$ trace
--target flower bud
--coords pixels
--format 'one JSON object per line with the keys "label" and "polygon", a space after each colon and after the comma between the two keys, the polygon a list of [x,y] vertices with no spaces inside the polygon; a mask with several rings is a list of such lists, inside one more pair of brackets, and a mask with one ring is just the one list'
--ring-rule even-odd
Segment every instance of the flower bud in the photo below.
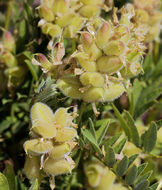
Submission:
{"label": "flower bud", "polygon": [[87,18],[90,18],[98,16],[100,14],[100,10],[101,8],[99,6],[95,5],[96,6],[90,5],[86,5],[82,7],[81,7],[79,11],[79,13],[83,16]]}
{"label": "flower bud", "polygon": [[88,5],[93,5],[102,4],[103,2],[103,0],[80,0],[83,4]]}
{"label": "flower bud", "polygon": [[90,59],[91,60],[95,60],[99,58],[102,54],[101,50],[97,47],[95,43],[93,38],[90,33],[86,32],[83,32],[81,38],[83,45],[83,47],[86,53],[89,55]]}
{"label": "flower bud", "polygon": [[128,79],[133,77],[140,73],[142,71],[142,67],[140,63],[134,63],[130,64],[127,64],[127,66],[123,68],[120,72],[123,78]]}
{"label": "flower bud", "polygon": [[11,52],[14,51],[15,47],[15,41],[11,33],[7,31],[5,31],[3,35],[3,45],[5,49]]}
{"label": "flower bud", "polygon": [[112,41],[108,43],[106,43],[108,44],[104,46],[103,50],[105,54],[111,56],[111,55],[120,56],[125,51],[125,47],[124,43],[120,41],[114,41],[116,40]]}
{"label": "flower bud", "polygon": [[32,180],[39,179],[40,179],[41,176],[39,175],[41,174],[40,171],[40,158],[36,156],[27,156],[26,159],[24,169],[26,175],[28,179]]}
{"label": "flower bud", "polygon": [[94,86],[95,87],[103,87],[104,85],[104,78],[100,73],[94,72],[86,72],[82,74],[80,78],[81,83],[85,86],[90,85]]}
{"label": "flower bud", "polygon": [[54,16],[53,13],[50,8],[49,8],[45,6],[40,6],[39,9],[39,13],[40,17],[44,19],[49,22],[52,22],[54,20]]}
{"label": "flower bud", "polygon": [[75,129],[74,128],[66,127],[62,129],[58,129],[56,137],[54,138],[56,142],[64,142],[72,140],[73,138],[77,136],[77,133]]}
{"label": "flower bud", "polygon": [[56,136],[56,132],[57,132],[56,128],[53,123],[53,113],[51,109],[49,107],[42,103],[35,103],[32,108],[31,110],[32,128],[33,131],[45,138],[52,138]]}
{"label": "flower bud", "polygon": [[7,51],[3,52],[2,51],[1,60],[4,64],[5,63],[6,66],[10,68],[11,67],[13,67],[17,65],[17,61],[14,55],[11,53]]}
{"label": "flower bud", "polygon": [[73,16],[74,18],[74,13],[69,13],[67,14],[66,14],[62,16],[57,18],[55,22],[55,23],[61,27],[64,27],[70,25],[72,21]]}
{"label": "flower bud", "polygon": [[81,52],[79,53],[78,53],[73,57],[77,57],[76,58],[79,62],[82,68],[86,71],[91,72],[95,72],[96,70],[96,62],[92,61],[90,61],[88,60],[89,56],[85,53]]}
{"label": "flower bud", "polygon": [[70,153],[71,148],[69,144],[68,143],[64,143],[59,145],[54,145],[54,147],[49,153],[50,157],[54,159],[59,159],[64,157],[64,155],[68,153],[69,151]]}
{"label": "flower bud", "polygon": [[57,87],[61,90],[63,94],[69,97],[76,99],[81,99],[82,95],[80,91],[79,92],[79,88],[81,88],[81,84],[77,78],[73,77],[67,77],[65,78],[59,79],[57,82]]}
{"label": "flower bud", "polygon": [[42,32],[45,34],[47,34],[54,38],[54,37],[58,37],[61,33],[61,28],[57,25],[49,23],[47,23],[43,25],[42,28]]}
{"label": "flower bud", "polygon": [[83,100],[87,102],[94,102],[98,101],[103,98],[104,93],[104,89],[103,88],[91,87],[83,93]]}
{"label": "flower bud", "polygon": [[147,12],[147,11],[141,9],[137,9],[135,13],[136,13],[135,18],[137,20],[139,21],[137,22],[145,23],[149,22],[149,16]]}
{"label": "flower bud", "polygon": [[70,116],[67,112],[67,108],[59,108],[59,110],[58,108],[54,114],[53,119],[53,121],[57,127],[58,124],[60,128],[61,127],[62,128],[67,126],[68,125],[68,121]]}
{"label": "flower bud", "polygon": [[[44,54],[39,53],[37,54],[36,54],[38,62],[36,60],[36,65],[37,63],[41,65],[39,66],[41,66],[43,71],[46,72],[50,71],[53,67],[53,64],[45,57],[47,56],[42,55]],[[35,63],[33,60],[33,65]]]}
{"label": "flower bud", "polygon": [[103,72],[108,74],[112,74],[120,70],[123,66],[123,64],[120,59],[116,56],[103,56],[97,60],[97,67],[100,72]]}
{"label": "flower bud", "polygon": [[112,101],[122,95],[125,90],[122,84],[123,83],[111,83],[108,87],[104,89],[104,92],[103,99],[105,102],[108,101]]}
{"label": "flower bud", "polygon": [[99,48],[103,48],[107,43],[109,39],[111,36],[111,26],[110,24],[105,22],[106,23],[103,23],[101,27],[99,29],[96,36],[96,43]]}
{"label": "flower bud", "polygon": [[27,154],[29,153],[33,155],[42,154],[48,153],[49,151],[53,149],[53,145],[52,141],[48,140],[40,139],[31,139],[33,140],[29,140],[24,143],[24,149]]}
{"label": "flower bud", "polygon": [[68,13],[69,5],[69,1],[65,0],[54,0],[54,2],[52,8],[53,13],[57,15],[62,15],[66,13]]}
{"label": "flower bud", "polygon": [[50,157],[44,162],[43,167],[44,171],[47,173],[55,176],[63,174],[70,173],[71,171],[71,166],[70,164],[67,160],[63,159],[56,160]]}
{"label": "flower bud", "polygon": [[41,4],[44,6],[49,7],[47,8],[51,8],[53,4],[53,0],[41,0]]}

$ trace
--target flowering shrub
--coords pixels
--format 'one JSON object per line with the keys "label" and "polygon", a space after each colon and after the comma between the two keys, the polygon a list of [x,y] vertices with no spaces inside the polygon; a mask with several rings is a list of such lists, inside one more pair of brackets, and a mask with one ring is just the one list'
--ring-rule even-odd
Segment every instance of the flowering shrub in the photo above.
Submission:
{"label": "flowering shrub", "polygon": [[160,190],[162,186],[161,177],[162,136],[161,103],[162,88],[161,84],[162,78],[162,65],[160,35],[162,17],[160,0],[140,0],[125,1],[111,0],[28,0],[18,1],[10,0],[0,3],[0,95],[1,102],[0,111],[0,190],[46,190],[50,189],[69,190]]}

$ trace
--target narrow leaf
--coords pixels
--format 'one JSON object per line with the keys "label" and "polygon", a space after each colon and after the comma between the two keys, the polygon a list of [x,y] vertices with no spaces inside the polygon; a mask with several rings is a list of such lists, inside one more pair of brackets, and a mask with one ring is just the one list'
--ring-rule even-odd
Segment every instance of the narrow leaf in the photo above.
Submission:
{"label": "narrow leaf", "polygon": [[138,154],[135,154],[129,157],[129,162],[128,166],[130,166],[135,160],[138,156]]}
{"label": "narrow leaf", "polygon": [[82,130],[83,137],[84,135],[87,139],[92,145],[97,152],[101,155],[102,153],[97,143],[95,138],[94,137],[90,132],[89,130],[85,129],[86,130]]}
{"label": "narrow leaf", "polygon": [[126,142],[127,142],[127,138],[125,138],[121,140],[115,147],[115,152],[118,154],[120,154],[122,150],[123,149]]}
{"label": "narrow leaf", "polygon": [[126,116],[128,120],[128,124],[130,128],[131,133],[131,137],[134,144],[138,147],[139,147],[140,143],[140,139],[138,131],[134,121],[132,117],[128,111],[125,111]]}
{"label": "narrow leaf", "polygon": [[134,164],[133,166],[129,171],[126,176],[125,180],[128,185],[132,185],[134,182],[136,178],[137,172],[137,168]]}
{"label": "narrow leaf", "polygon": [[136,184],[133,190],[146,190],[147,189],[149,185],[149,181],[147,180],[145,180],[140,183]]}
{"label": "narrow leaf", "polygon": [[9,187],[9,186],[6,176],[5,178],[5,174],[4,176],[0,171],[0,189],[5,190],[10,190]]}
{"label": "narrow leaf", "polygon": [[105,150],[106,148],[107,150],[108,146],[113,146],[119,138],[121,135],[122,134],[118,134],[114,136],[106,141],[104,147],[105,145]]}
{"label": "narrow leaf", "polygon": [[125,157],[118,163],[116,170],[116,172],[119,176],[123,176],[127,169],[128,169],[128,165],[129,159],[128,160],[127,156],[123,156]]}
{"label": "narrow leaf", "polygon": [[29,190],[38,190],[39,186],[37,178],[33,183]]}
{"label": "narrow leaf", "polygon": [[147,166],[147,163],[145,163],[141,164],[138,168],[137,175],[138,177],[144,170]]}
{"label": "narrow leaf", "polygon": [[110,167],[114,167],[112,166],[114,165],[116,161],[115,157],[115,153],[112,147],[109,146],[107,150],[106,148],[106,152],[105,161],[106,165]]}
{"label": "narrow leaf", "polygon": [[160,183],[156,183],[154,184],[150,187],[151,189],[152,190],[156,190],[158,188],[159,184]]}
{"label": "narrow leaf", "polygon": [[115,114],[119,120],[121,124],[121,126],[123,129],[126,135],[126,137],[127,135],[129,140],[131,136],[129,127],[128,126],[126,122],[118,110],[114,104],[112,104],[112,107],[115,113]]}
{"label": "narrow leaf", "polygon": [[96,132],[94,126],[94,124],[91,118],[89,118],[89,122],[90,130],[95,139],[96,139]]}
{"label": "narrow leaf", "polygon": [[153,149],[156,143],[157,137],[157,130],[156,123],[154,122],[152,122],[149,128],[144,137],[144,148],[146,152],[151,152]]}
{"label": "narrow leaf", "polygon": [[109,124],[110,123],[106,121],[106,123],[105,121],[97,131],[96,133],[97,141],[99,145],[101,144],[104,137],[108,129]]}
{"label": "narrow leaf", "polygon": [[144,174],[145,175],[140,176],[136,183],[137,184],[138,183],[142,183],[140,182],[148,179],[149,179],[152,173],[152,171],[150,171]]}

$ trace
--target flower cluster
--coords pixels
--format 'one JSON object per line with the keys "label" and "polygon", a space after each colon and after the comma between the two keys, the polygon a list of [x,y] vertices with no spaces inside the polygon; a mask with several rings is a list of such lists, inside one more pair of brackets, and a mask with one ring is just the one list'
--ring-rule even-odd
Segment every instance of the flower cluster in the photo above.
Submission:
{"label": "flower cluster", "polygon": [[91,18],[93,18],[99,15],[101,10],[101,8],[107,7],[103,4],[104,0],[80,0],[82,1],[74,0],[42,0],[42,1],[41,5],[37,8],[39,9],[39,14],[42,19],[39,21],[38,26],[42,27],[42,32],[47,35],[48,35],[53,38],[59,37],[62,33],[63,36],[67,38],[71,38],[75,37],[78,32],[83,28],[85,22]]}
{"label": "flower cluster", "polygon": [[155,0],[147,0],[149,1],[141,0],[135,0],[133,1],[135,8],[135,13],[136,13],[134,18],[135,22],[139,25],[146,34],[145,41],[146,42],[150,42],[154,40],[159,41],[159,36],[161,28],[162,14],[158,9],[160,7],[161,1],[159,0],[153,1]]}
{"label": "flower cluster", "polygon": [[58,108],[54,114],[51,109],[46,105],[39,102],[34,104],[31,110],[31,114],[32,128],[31,126],[32,139],[25,142],[24,147],[27,157],[25,165],[25,173],[29,179],[33,179],[37,178],[40,180],[42,176],[50,175],[55,176],[71,172],[74,167],[75,163],[69,155],[71,151],[75,144],[73,140],[77,135],[76,129],[69,126],[75,125],[72,123],[73,117],[69,112],[67,108]]}
{"label": "flower cluster", "polygon": [[138,29],[131,21],[131,20],[135,13],[134,12],[133,6],[129,4],[124,8],[121,9],[121,17],[119,21],[115,9],[113,17],[113,22],[100,19],[100,24],[92,23],[91,27],[89,26],[87,31],[81,32],[81,37],[80,44],[77,51],[71,55],[76,61],[76,66],[74,70],[73,76],[64,76],[58,80],[57,84],[59,88],[65,95],[73,98],[77,98],[82,99],[87,102],[95,102],[100,101],[102,102],[111,101],[119,97],[123,93],[125,89],[123,83],[125,79],[127,80],[135,76],[142,71],[141,63],[145,48],[143,44],[144,36],[139,33]]}
{"label": "flower cluster", "polygon": [[[2,75],[4,74],[5,76],[8,80],[8,87],[15,86],[21,85],[20,84],[22,80],[20,80],[20,78],[22,79],[25,73],[26,72],[24,67],[18,63],[18,61],[15,55],[15,42],[14,38],[10,32],[8,31],[4,31],[3,33],[2,40],[2,44],[0,44],[0,67],[3,69],[0,71],[3,71]],[[3,81],[4,83],[4,78]]]}

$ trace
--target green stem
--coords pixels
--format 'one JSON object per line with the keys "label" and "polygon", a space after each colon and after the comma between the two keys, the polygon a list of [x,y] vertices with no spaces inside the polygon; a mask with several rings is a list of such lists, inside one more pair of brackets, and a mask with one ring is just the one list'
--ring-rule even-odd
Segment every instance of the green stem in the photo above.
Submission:
{"label": "green stem", "polygon": [[82,102],[79,112],[79,116],[77,120],[77,121],[78,126],[80,122],[82,118],[82,117],[86,104],[85,102]]}
{"label": "green stem", "polygon": [[8,2],[7,13],[6,11],[5,25],[5,29],[8,30],[9,28],[10,20],[12,9],[12,1],[14,0],[9,0]]}

